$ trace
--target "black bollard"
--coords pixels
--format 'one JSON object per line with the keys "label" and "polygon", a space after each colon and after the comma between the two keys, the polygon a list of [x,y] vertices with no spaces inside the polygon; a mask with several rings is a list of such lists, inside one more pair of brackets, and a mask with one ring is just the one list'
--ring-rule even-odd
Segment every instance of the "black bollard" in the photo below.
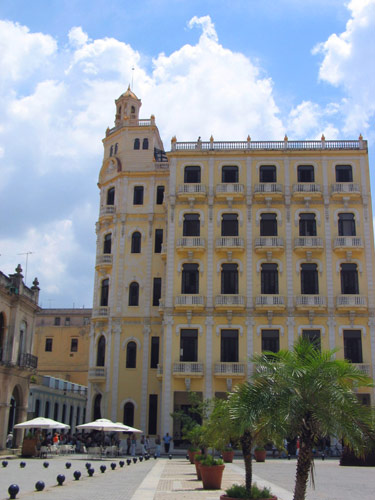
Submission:
{"label": "black bollard", "polygon": [[65,465],[66,469],[70,469],[71,467],[71,463],[70,462],[66,462]]}
{"label": "black bollard", "polygon": [[133,461],[134,464],[137,463],[137,458],[135,457],[134,456]]}
{"label": "black bollard", "polygon": [[91,463],[86,463],[85,466],[87,470],[90,468],[91,468]]}
{"label": "black bollard", "polygon": [[131,462],[131,459],[127,459],[126,461],[128,466],[130,466]]}
{"label": "black bollard", "polygon": [[110,464],[112,470],[115,470],[116,468],[116,466],[117,464],[113,462]]}
{"label": "black bollard", "polygon": [[48,468],[49,466],[49,462],[44,462],[43,464],[44,468]]}
{"label": "black bollard", "polygon": [[143,456],[139,456],[139,461],[142,462],[143,460]]}
{"label": "black bollard", "polygon": [[87,470],[89,477],[92,477],[95,471],[95,470],[94,468],[90,468]]}
{"label": "black bollard", "polygon": [[157,459],[157,455],[155,453],[154,458],[155,459]]}
{"label": "black bollard", "polygon": [[45,487],[45,483],[42,481],[37,481],[35,485],[35,489],[38,491],[43,491],[43,490]]}
{"label": "black bollard", "polygon": [[3,462],[2,460],[2,465],[4,468],[7,467],[8,463],[8,461],[4,460]]}
{"label": "black bollard", "polygon": [[322,461],[326,460],[325,459],[325,455],[323,452],[321,456]]}
{"label": "black bollard", "polygon": [[79,480],[81,476],[81,472],[77,470],[75,471],[74,471],[73,475],[75,479],[76,480],[78,481]]}
{"label": "black bollard", "polygon": [[190,455],[186,454],[186,459],[189,460],[189,456]]}
{"label": "black bollard", "polygon": [[17,484],[13,484],[9,486],[8,490],[9,496],[10,494],[10,499],[15,499],[17,494],[19,491],[19,486]]}
{"label": "black bollard", "polygon": [[169,454],[168,458],[171,460],[172,458],[172,454]]}
{"label": "black bollard", "polygon": [[65,476],[61,474],[59,474],[56,479],[57,479],[57,482],[59,486],[62,486],[65,480]]}
{"label": "black bollard", "polygon": [[26,462],[22,462],[24,461],[20,462],[19,466],[20,464],[20,468],[25,468],[26,466]]}
{"label": "black bollard", "polygon": [[125,463],[124,461],[119,461],[119,464],[121,468],[124,467]]}
{"label": "black bollard", "polygon": [[291,459],[291,455],[289,453],[287,457],[288,459],[289,461]]}

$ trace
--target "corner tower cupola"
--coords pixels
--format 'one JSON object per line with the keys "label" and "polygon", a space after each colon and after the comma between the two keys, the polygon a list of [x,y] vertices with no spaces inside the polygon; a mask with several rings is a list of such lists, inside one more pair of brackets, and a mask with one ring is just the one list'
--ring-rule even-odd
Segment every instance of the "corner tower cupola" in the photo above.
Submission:
{"label": "corner tower cupola", "polygon": [[115,126],[120,126],[124,124],[137,124],[139,117],[139,111],[142,104],[140,99],[132,92],[129,84],[127,91],[120,96],[116,101],[115,99],[116,109]]}

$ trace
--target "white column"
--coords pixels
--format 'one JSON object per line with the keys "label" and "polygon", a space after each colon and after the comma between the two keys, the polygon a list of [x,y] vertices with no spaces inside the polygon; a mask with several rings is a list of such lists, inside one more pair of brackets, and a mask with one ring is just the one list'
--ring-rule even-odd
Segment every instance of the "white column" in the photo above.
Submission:
{"label": "white column", "polygon": [[121,347],[120,343],[121,339],[121,320],[114,320],[113,324],[112,335],[114,338],[114,343],[113,358],[111,366],[112,368],[112,386],[111,417],[112,421],[117,421],[118,403],[119,364],[120,355]]}
{"label": "white column", "polygon": [[246,234],[246,288],[247,302],[246,306],[248,310],[252,311],[254,306],[253,301],[253,276],[252,261],[253,257],[252,214],[252,191],[251,172],[252,162],[250,157],[246,157],[246,170],[247,208],[246,212],[247,217],[245,222]]}
{"label": "white column", "polygon": [[247,335],[247,344],[246,348],[247,348],[246,354],[247,362],[247,379],[248,377],[249,379],[252,374],[253,367],[253,363],[250,360],[254,354],[253,340],[254,332],[254,328],[255,322],[253,318],[248,318],[246,321],[247,331],[246,329]]}
{"label": "white column", "polygon": [[213,336],[213,330],[214,320],[212,316],[208,316],[205,321],[206,329],[206,355],[205,378],[205,393],[204,398],[212,398],[213,396],[212,382],[213,372],[212,346],[213,342],[212,338]]}
{"label": "white column", "polygon": [[148,364],[149,342],[151,329],[149,325],[145,325],[143,329],[143,341],[142,372],[141,407],[141,429],[146,429],[147,415],[147,405],[148,383]]}
{"label": "white column", "polygon": [[173,410],[172,406],[173,404],[171,390],[172,368],[172,333],[174,320],[172,316],[166,316],[164,320],[164,329],[165,357],[163,367],[163,390],[162,395],[163,406],[162,429],[162,436],[168,431],[171,435],[173,423],[170,414]]}

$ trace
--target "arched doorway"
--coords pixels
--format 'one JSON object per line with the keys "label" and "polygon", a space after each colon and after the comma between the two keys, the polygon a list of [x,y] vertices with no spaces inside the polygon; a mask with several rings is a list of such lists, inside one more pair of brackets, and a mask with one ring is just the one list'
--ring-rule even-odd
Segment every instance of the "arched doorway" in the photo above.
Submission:
{"label": "arched doorway", "polygon": [[123,423],[126,425],[133,427],[134,425],[134,407],[133,403],[129,402],[126,402],[124,406],[124,414]]}
{"label": "arched doorway", "polygon": [[9,402],[9,409],[8,424],[7,433],[13,433],[13,446],[18,443],[18,437],[16,437],[17,430],[13,430],[15,424],[20,423],[20,410],[23,405],[22,399],[22,395],[21,390],[19,386],[15,386]]}
{"label": "arched doorway", "polygon": [[101,401],[102,397],[101,394],[97,394],[94,399],[93,412],[93,420],[99,419],[102,418],[101,415]]}

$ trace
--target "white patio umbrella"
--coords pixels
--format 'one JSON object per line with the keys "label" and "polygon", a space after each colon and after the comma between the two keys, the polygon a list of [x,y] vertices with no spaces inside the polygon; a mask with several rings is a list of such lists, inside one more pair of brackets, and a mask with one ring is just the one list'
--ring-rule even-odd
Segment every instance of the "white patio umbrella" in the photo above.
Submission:
{"label": "white patio umbrella", "polygon": [[64,424],[49,418],[42,417],[38,417],[31,420],[16,424],[13,428],[22,429],[28,428],[51,429],[68,429],[71,427],[67,424]]}
{"label": "white patio umbrella", "polygon": [[115,423],[108,419],[97,419],[97,420],[76,426],[77,429],[84,430],[97,430],[105,432],[112,432],[121,431],[123,430],[119,428],[119,425]]}
{"label": "white patio umbrella", "polygon": [[133,433],[143,433],[143,431],[126,425],[121,423],[122,422],[116,422],[116,426],[117,424],[119,427],[119,431]]}

